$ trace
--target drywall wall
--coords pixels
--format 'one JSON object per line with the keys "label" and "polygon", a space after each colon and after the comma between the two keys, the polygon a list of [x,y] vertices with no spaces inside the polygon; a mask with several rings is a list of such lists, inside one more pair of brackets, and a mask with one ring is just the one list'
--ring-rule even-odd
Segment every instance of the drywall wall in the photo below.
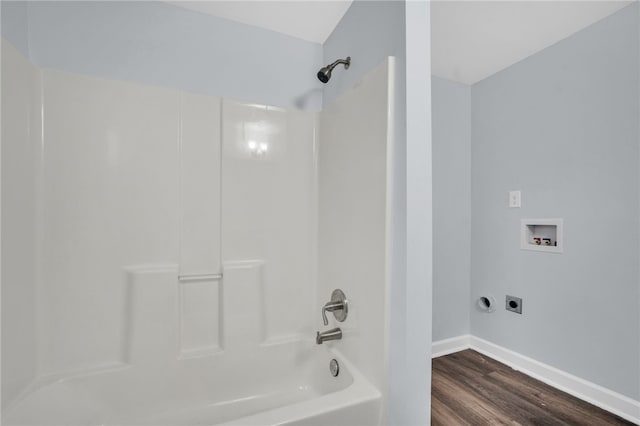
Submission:
{"label": "drywall wall", "polygon": [[[329,106],[341,94],[349,90],[366,74],[379,65],[389,56],[396,56],[401,72],[397,82],[404,86],[405,74],[404,70],[405,44],[405,7],[403,2],[389,1],[375,1],[355,0],[351,6],[324,44],[323,49],[323,63],[328,64],[339,58],[351,57],[352,61],[348,71],[341,66],[335,69],[329,82],[323,86],[323,93],[324,105]],[[400,95],[403,100],[405,95]]]}
{"label": "drywall wall", "polygon": [[[322,46],[274,32],[191,11],[165,3],[128,1],[118,2],[43,2],[28,2],[28,46],[30,59],[38,66],[83,74],[179,89],[193,93],[228,97],[291,108],[315,111],[321,108],[322,88],[315,75],[322,62]],[[14,18],[8,19],[16,25],[7,26],[6,37],[22,46],[20,24],[24,19],[24,7],[10,2],[3,2],[3,10],[7,8]]]}
{"label": "drywall wall", "polygon": [[[471,90],[472,114],[472,218],[471,255],[472,299],[488,291],[503,301],[506,293],[523,298],[523,315],[518,315],[500,309],[490,315],[471,311],[471,333],[475,335],[635,399],[640,399],[640,337],[638,301],[639,212],[638,163],[638,5],[634,4],[549,48],[473,86]],[[519,250],[520,218],[558,218],[564,218],[564,254],[553,254]],[[522,209],[507,209],[507,190],[522,190]]]}
{"label": "drywall wall", "polygon": [[37,72],[23,55],[2,39],[2,180],[2,249],[2,404],[3,408],[23,390],[36,375],[36,282],[37,278],[36,259],[37,254],[36,203],[36,169],[38,145],[33,137],[39,127],[39,123],[33,109],[37,84]]}
{"label": "drywall wall", "polygon": [[[392,317],[396,323],[401,322],[396,318],[405,313],[404,348],[392,350],[390,361],[397,369],[392,368],[391,399],[391,421],[395,424],[413,425],[430,423],[431,397],[430,390],[431,376],[432,270],[433,266],[432,203],[431,83],[428,77],[431,69],[430,38],[430,2],[406,2],[405,18],[406,22],[406,120],[404,124],[406,128],[406,273],[405,312],[401,311],[392,296]],[[394,337],[390,343],[392,349],[398,341]],[[402,372],[397,378],[395,374],[398,369]],[[397,368],[398,364],[403,362],[404,366]]]}
{"label": "drywall wall", "polygon": [[470,267],[471,204],[471,97],[471,86],[435,77],[432,78],[433,160],[433,239],[434,248],[433,261],[433,341],[469,334]]}
{"label": "drywall wall", "polygon": [[0,1],[1,29],[2,37],[27,58],[29,53],[28,32],[28,13],[26,1]]}

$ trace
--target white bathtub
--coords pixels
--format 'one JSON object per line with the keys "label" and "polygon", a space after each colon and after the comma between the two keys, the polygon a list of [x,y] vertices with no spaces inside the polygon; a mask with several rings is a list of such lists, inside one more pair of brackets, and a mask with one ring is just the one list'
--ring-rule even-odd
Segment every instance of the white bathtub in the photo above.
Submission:
{"label": "white bathtub", "polygon": [[[380,425],[380,392],[367,381],[343,356],[324,345],[319,347],[311,342],[294,342],[262,347],[247,354],[233,354],[225,352],[207,357],[182,360],[155,366],[127,366],[110,371],[67,378],[34,385],[31,390],[6,410],[2,417],[3,425],[247,425]],[[329,361],[335,357],[340,365],[340,374],[334,378],[329,371]]]}

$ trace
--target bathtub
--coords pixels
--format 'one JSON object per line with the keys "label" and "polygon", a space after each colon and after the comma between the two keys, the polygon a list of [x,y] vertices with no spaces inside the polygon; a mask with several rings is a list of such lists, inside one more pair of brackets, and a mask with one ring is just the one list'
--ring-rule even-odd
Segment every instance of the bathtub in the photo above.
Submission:
{"label": "bathtub", "polygon": [[[261,347],[255,350],[236,353],[221,352],[207,357],[177,360],[156,365],[124,366],[110,370],[57,379],[45,379],[35,384],[2,414],[3,425],[249,425],[380,425],[381,394],[339,352],[328,345],[317,346],[313,342],[299,341]],[[332,358],[337,359],[341,368],[336,378],[330,374],[329,363]]]}

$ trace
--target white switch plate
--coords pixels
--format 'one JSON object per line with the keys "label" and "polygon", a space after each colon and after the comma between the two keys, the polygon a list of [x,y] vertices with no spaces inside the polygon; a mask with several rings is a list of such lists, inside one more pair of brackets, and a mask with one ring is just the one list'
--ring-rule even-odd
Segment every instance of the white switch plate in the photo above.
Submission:
{"label": "white switch plate", "polygon": [[509,207],[512,208],[520,208],[521,206],[521,191],[509,191]]}

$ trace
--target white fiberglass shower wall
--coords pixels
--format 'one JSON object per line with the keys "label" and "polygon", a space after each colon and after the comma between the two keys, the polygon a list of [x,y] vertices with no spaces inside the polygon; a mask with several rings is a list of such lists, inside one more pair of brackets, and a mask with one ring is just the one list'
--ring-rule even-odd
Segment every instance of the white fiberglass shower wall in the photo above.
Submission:
{"label": "white fiberglass shower wall", "polygon": [[[301,335],[299,318],[310,309],[311,300],[303,295],[312,293],[313,168],[314,114],[283,110],[166,90],[43,70],[43,207],[42,274],[48,284],[43,287],[40,326],[45,340],[40,355],[40,372],[50,374],[120,364],[138,357],[173,357],[176,350],[182,356],[227,349],[252,341],[256,344]],[[242,331],[243,342],[234,342],[233,323],[218,315],[222,303],[225,314],[251,325]],[[286,301],[273,296],[280,291],[301,302],[287,308]],[[225,272],[225,300],[220,297],[220,277]],[[155,284],[155,280],[172,283],[178,279],[180,286]],[[258,145],[266,152],[259,153],[251,148],[259,137]],[[225,144],[221,148],[221,122]],[[291,315],[278,314],[285,307]],[[169,309],[178,296],[180,303]],[[226,224],[220,228],[221,214]]]}
{"label": "white fiberglass shower wall", "polygon": [[[322,113],[304,112],[34,67],[8,44],[3,44],[2,132],[3,262],[3,424],[245,424],[376,424],[381,423],[387,366],[389,167],[393,60],[386,61]],[[343,324],[343,340],[315,345],[315,331],[323,331],[319,310],[334,288],[342,288],[350,301],[350,314]],[[331,357],[343,364],[340,376],[333,378],[327,368]]]}
{"label": "white fiberglass shower wall", "polygon": [[378,389],[386,389],[388,348],[390,261],[390,218],[392,159],[392,112],[395,58],[389,58],[366,76],[352,89],[341,96],[322,113],[319,164],[319,288],[321,300],[327,298],[333,288],[340,288],[354,301],[350,321],[344,323],[345,339],[335,344],[349,359],[353,360]]}

